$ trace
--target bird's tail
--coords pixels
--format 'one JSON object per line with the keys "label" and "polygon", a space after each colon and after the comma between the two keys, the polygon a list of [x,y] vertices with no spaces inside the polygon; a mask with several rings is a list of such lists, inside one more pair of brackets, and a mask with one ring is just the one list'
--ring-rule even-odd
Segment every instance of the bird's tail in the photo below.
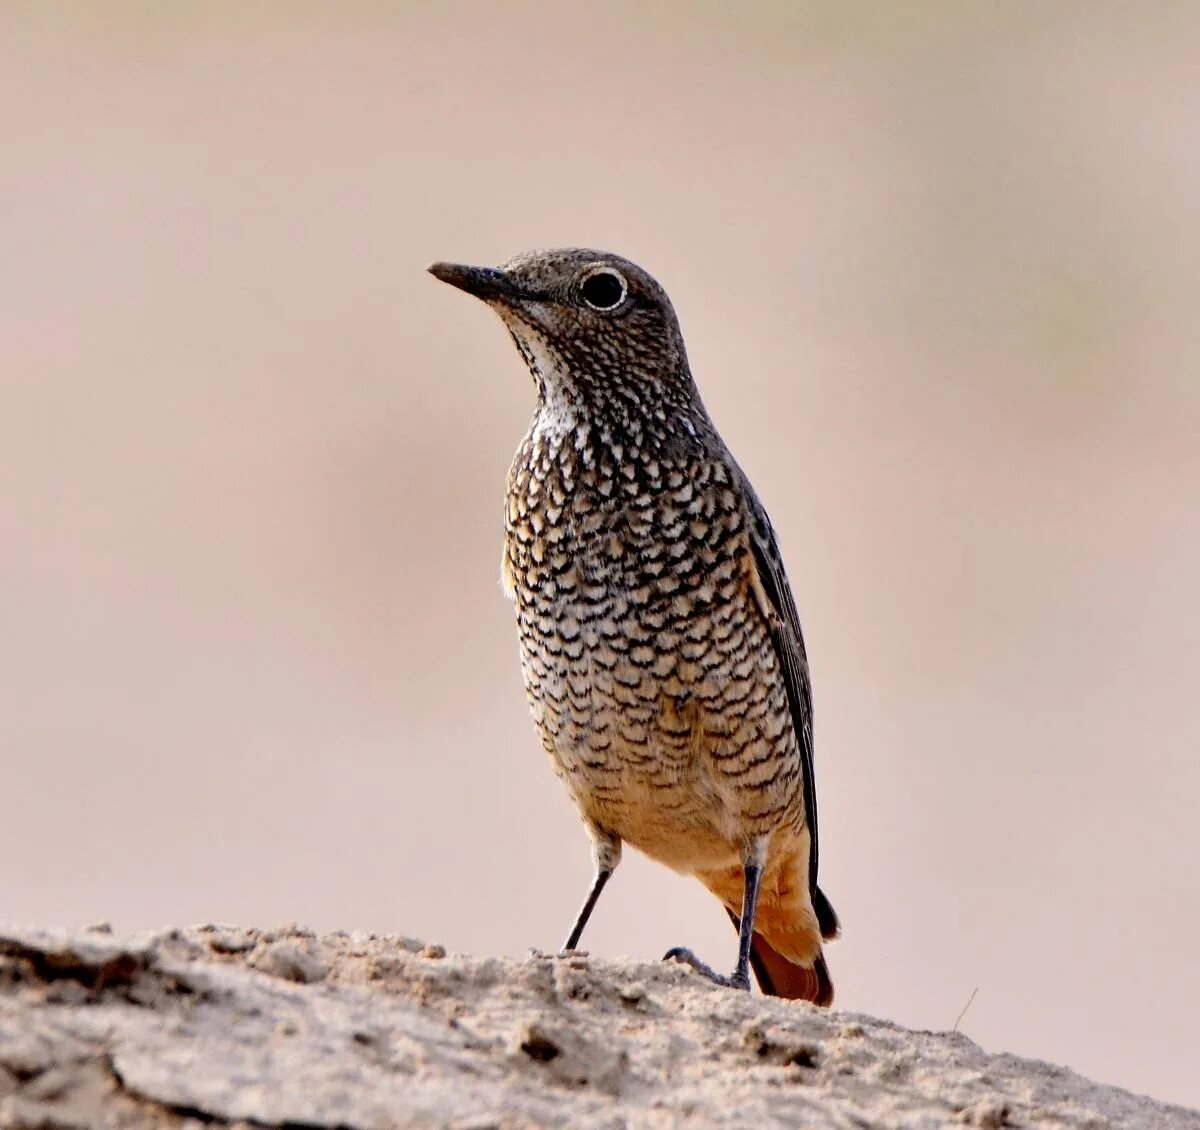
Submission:
{"label": "bird's tail", "polygon": [[[831,1006],[834,996],[833,984],[821,948],[808,963],[794,961],[780,954],[760,932],[753,935],[750,959],[760,989],[764,994],[788,999],[809,1001],[821,1007]],[[727,912],[736,930],[740,928],[739,917],[727,908]]]}
{"label": "bird's tail", "polygon": [[[810,1001],[820,1006],[830,1006],[834,992],[821,944],[838,936],[840,929],[838,918],[826,895],[817,887],[808,888],[808,838],[806,829],[797,837],[775,837],[761,883],[751,950],[751,964],[763,994]],[[743,895],[742,868],[730,868],[700,875],[701,881],[721,900],[737,929],[740,917],[733,908],[741,906]]]}

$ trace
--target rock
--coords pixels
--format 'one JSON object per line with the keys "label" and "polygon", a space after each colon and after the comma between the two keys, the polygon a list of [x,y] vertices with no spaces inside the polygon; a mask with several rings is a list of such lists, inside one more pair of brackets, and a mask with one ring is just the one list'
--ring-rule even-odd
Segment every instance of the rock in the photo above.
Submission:
{"label": "rock", "polygon": [[288,941],[275,941],[267,944],[253,953],[248,960],[249,965],[261,971],[283,979],[306,984],[323,980],[328,974],[327,966],[309,949]]}
{"label": "rock", "polygon": [[1200,1130],[1200,1114],[1092,1082],[1061,1068],[1008,1055],[988,1055],[960,1033],[914,1033],[880,1020],[718,989],[680,966],[536,955],[524,962],[458,956],[407,937],[341,933],[320,937],[297,926],[265,931],[213,926],[151,935],[0,929],[0,1126],[159,1128],[296,1126],[366,1130],[413,1126],[489,1130],[536,1124],[593,1127],[819,1126],[1136,1127],[1143,1130]]}

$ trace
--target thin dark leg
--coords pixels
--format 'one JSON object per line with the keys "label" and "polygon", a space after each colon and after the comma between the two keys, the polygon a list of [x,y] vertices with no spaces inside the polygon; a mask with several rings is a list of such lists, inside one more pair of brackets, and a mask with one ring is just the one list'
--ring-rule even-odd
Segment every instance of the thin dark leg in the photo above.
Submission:
{"label": "thin dark leg", "polygon": [[757,862],[747,861],[744,865],[744,887],[743,910],[740,921],[737,966],[732,976],[726,977],[716,972],[696,956],[689,948],[677,947],[671,950],[664,956],[664,960],[677,960],[688,964],[712,981],[725,986],[746,990],[750,988],[750,962],[756,909],[763,866]]}
{"label": "thin dark leg", "polygon": [[566,941],[562,948],[562,952],[572,951],[576,949],[584,929],[591,915],[601,893],[613,872],[613,867],[598,866],[595,875],[591,888]]}
{"label": "thin dark leg", "polygon": [[744,868],[744,890],[743,911],[740,924],[737,966],[732,979],[735,987],[750,989],[749,966],[757,903],[762,872],[761,864],[748,862]]}

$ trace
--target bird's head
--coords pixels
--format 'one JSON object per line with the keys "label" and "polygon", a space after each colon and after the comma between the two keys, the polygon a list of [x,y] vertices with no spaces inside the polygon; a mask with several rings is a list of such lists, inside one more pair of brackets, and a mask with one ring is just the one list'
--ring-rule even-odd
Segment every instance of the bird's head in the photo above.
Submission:
{"label": "bird's head", "polygon": [[676,316],[666,292],[647,272],[624,258],[596,250],[562,249],[523,253],[496,268],[437,263],[428,268],[434,276],[487,302],[500,315],[535,380],[542,401],[583,404],[599,412],[614,407],[659,415],[697,400]]}

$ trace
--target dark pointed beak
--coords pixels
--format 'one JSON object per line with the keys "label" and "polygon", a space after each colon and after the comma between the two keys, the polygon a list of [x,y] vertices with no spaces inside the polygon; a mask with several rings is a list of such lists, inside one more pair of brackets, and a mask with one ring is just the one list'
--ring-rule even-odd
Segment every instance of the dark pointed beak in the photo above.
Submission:
{"label": "dark pointed beak", "polygon": [[515,299],[518,291],[506,273],[498,268],[481,267],[438,262],[428,267],[429,273],[438,279],[486,301],[493,299]]}

